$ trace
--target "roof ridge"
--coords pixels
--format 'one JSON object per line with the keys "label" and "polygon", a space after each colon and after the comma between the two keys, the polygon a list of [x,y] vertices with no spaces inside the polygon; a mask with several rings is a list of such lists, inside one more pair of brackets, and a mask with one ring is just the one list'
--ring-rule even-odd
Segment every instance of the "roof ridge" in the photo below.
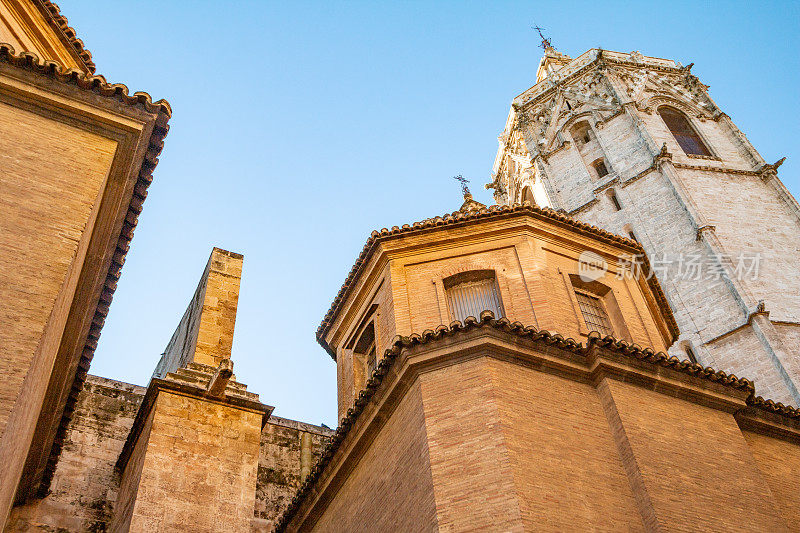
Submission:
{"label": "roof ridge", "polygon": [[353,407],[349,408],[324,450],[283,513],[275,523],[275,532],[282,532],[296,513],[301,503],[311,490],[369,401],[374,395],[397,358],[404,350],[413,346],[433,342],[481,327],[491,327],[519,337],[527,337],[533,341],[568,350],[580,355],[587,355],[595,345],[652,364],[664,367],[750,393],[747,400],[749,404],[792,418],[800,417],[800,410],[778,404],[760,397],[754,397],[754,385],[750,380],[708,367],[659,352],[617,339],[611,336],[601,337],[598,332],[591,332],[585,345],[570,338],[518,322],[512,322],[506,318],[495,319],[493,311],[482,311],[480,318],[469,316],[462,322],[456,320],[447,325],[440,325],[433,330],[427,329],[420,334],[414,333],[407,336],[395,336],[366,383],[366,387],[358,394]]}
{"label": "roof ridge", "polygon": [[67,17],[60,13],[60,7],[55,3],[49,0],[34,0],[34,3],[39,10],[51,24],[65,43],[70,46],[80,60],[90,73],[94,74],[96,70],[96,66],[92,59],[92,54],[86,49],[82,40],[78,38],[75,29],[69,26]]}
{"label": "roof ridge", "polygon": [[[420,230],[428,230],[454,224],[488,218],[496,215],[511,214],[534,214],[562,223],[611,243],[629,246],[641,251],[644,259],[643,266],[646,272],[650,272],[650,266],[643,248],[640,243],[629,238],[614,234],[598,227],[575,219],[570,216],[548,207],[541,207],[527,201],[520,203],[500,206],[496,205],[484,207],[467,212],[457,211],[401,226],[394,226],[390,229],[384,228],[372,231],[360,253],[328,310],[322,320],[316,332],[317,340],[334,359],[335,355],[325,341],[324,336],[329,330],[341,306],[357,280],[376,244],[383,239]],[[678,337],[678,327],[662,289],[654,276],[649,276],[648,281],[660,305],[669,311],[665,318],[672,332]]]}

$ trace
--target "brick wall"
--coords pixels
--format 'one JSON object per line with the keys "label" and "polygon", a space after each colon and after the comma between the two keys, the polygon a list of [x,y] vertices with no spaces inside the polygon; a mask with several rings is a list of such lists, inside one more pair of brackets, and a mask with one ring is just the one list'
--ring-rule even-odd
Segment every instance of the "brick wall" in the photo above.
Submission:
{"label": "brick wall", "polygon": [[761,474],[778,504],[780,514],[787,524],[797,527],[800,522],[800,493],[797,489],[797,473],[800,469],[800,447],[784,438],[780,438],[751,431],[742,431],[743,436],[747,442],[750,450]]}
{"label": "brick wall", "polygon": [[[338,414],[343,417],[366,382],[364,372],[356,372],[349,342],[373,304],[377,304],[381,327],[378,333],[381,342],[385,343],[389,333],[403,335],[422,332],[452,322],[443,281],[452,275],[477,270],[494,270],[503,308],[508,319],[551,331],[580,341],[587,338],[589,331],[575,295],[580,253],[586,250],[596,250],[608,258],[608,271],[596,280],[608,291],[610,301],[604,303],[611,318],[613,334],[618,338],[660,351],[666,351],[670,342],[661,316],[645,302],[650,290],[641,279],[633,279],[623,270],[624,264],[616,259],[626,253],[532,219],[524,222],[512,219],[470,223],[461,227],[441,228],[432,234],[411,235],[397,239],[387,246],[388,266],[379,273],[365,269],[351,298],[340,312],[330,334],[335,339],[337,354]],[[384,344],[377,347],[378,356],[383,354]],[[371,259],[372,269],[380,265]]]}
{"label": "brick wall", "polygon": [[605,380],[598,389],[612,430],[648,529],[707,531],[731,528],[754,531],[787,531],[787,524],[780,516],[779,507],[761,473],[733,416],[728,413],[613,380]]}
{"label": "brick wall", "polygon": [[438,530],[427,444],[425,425],[419,386],[414,386],[409,390],[358,462],[358,466],[339,489],[319,521],[314,526],[315,531],[341,532],[408,531],[422,532]]}
{"label": "brick wall", "polygon": [[[4,377],[4,385],[0,389],[0,436],[4,428],[48,323],[59,321],[59,316],[51,317],[57,297],[64,286],[84,231],[94,223],[90,218],[95,202],[107,176],[116,146],[115,141],[0,103],[0,153],[7,156],[0,158],[0,229],[0,263],[4,265],[0,275],[0,301],[4,302],[0,317],[0,372]],[[62,329],[68,309],[60,313]],[[47,387],[47,382],[30,385],[34,387]]]}

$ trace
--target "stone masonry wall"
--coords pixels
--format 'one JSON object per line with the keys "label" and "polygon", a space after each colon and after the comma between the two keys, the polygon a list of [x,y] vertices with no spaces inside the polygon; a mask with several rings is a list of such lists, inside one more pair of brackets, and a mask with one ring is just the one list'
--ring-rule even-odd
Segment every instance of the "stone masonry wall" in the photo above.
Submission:
{"label": "stone masonry wall", "polygon": [[[800,275],[795,265],[800,261],[800,221],[795,210],[771,184],[757,175],[737,173],[757,171],[764,162],[724,115],[713,118],[695,102],[705,102],[701,94],[693,104],[676,80],[678,93],[663,79],[659,82],[640,78],[641,85],[630,85],[617,70],[611,75],[619,102],[638,98],[636,105],[627,105],[603,121],[589,120],[593,136],[600,148],[610,174],[600,177],[592,170],[580,140],[572,139],[568,131],[557,133],[569,142],[546,156],[541,166],[550,189],[554,191],[553,204],[580,219],[621,235],[633,234],[644,246],[662,284],[682,334],[669,352],[684,359],[689,345],[702,363],[754,379],[759,394],[769,395],[776,400],[796,405],[797,399],[782,375],[785,371],[798,382],[797,367],[785,362],[779,370],[769,354],[775,349],[797,354],[796,336],[779,322],[800,322]],[[784,337],[783,346],[752,346],[759,352],[744,360],[738,351],[726,351],[716,339],[744,325],[757,300],[764,300],[778,338]],[[681,109],[712,153],[712,158],[686,155],[656,110],[661,101]],[[739,255],[759,256],[758,279],[744,279],[736,291],[714,271],[717,260],[716,253],[728,254],[736,266]],[[656,150],[665,145],[670,157],[665,168],[652,167]],[[709,237],[698,238],[697,225],[712,226]],[[690,259],[701,266],[697,275],[687,271]],[[622,209],[616,209],[607,193],[614,190]],[[653,108],[645,109],[648,96],[654,98]],[[713,111],[710,100],[702,105]]]}
{"label": "stone masonry wall", "polygon": [[[80,395],[53,479],[50,492],[46,497],[30,501],[13,509],[6,532],[51,532],[68,533],[110,531],[113,513],[120,489],[120,479],[114,468],[146,390],[139,386],[90,375]],[[253,526],[255,531],[269,531],[273,519],[280,514],[302,481],[302,473],[311,468],[323,450],[332,431],[326,428],[273,416],[262,430],[256,489]]]}
{"label": "stone masonry wall", "polygon": [[94,376],[89,376],[77,403],[76,408],[51,485],[50,493],[45,497],[14,508],[6,531],[24,531],[97,532],[106,531],[111,519],[112,506],[117,497],[118,483],[114,470],[114,466],[123,446],[145,392],[145,388]]}
{"label": "stone masonry wall", "polygon": [[270,531],[272,522],[279,517],[296,492],[307,473],[320,456],[333,432],[327,428],[272,416],[262,431],[256,491],[255,520],[255,531]]}
{"label": "stone masonry wall", "polygon": [[[261,413],[175,392],[160,390],[154,400],[152,428],[148,436],[139,436],[139,442],[146,442],[145,455],[130,523],[131,533],[150,533],[154,531],[185,531],[189,532],[246,531],[250,528],[253,516],[261,422]],[[132,463],[128,463],[123,477],[127,476]]]}
{"label": "stone masonry wall", "polygon": [[216,366],[223,360],[231,356],[234,330],[243,262],[243,255],[216,248],[214,248],[194,294],[178,326],[172,336],[154,372],[154,377],[163,377],[168,373],[184,366],[190,361]]}

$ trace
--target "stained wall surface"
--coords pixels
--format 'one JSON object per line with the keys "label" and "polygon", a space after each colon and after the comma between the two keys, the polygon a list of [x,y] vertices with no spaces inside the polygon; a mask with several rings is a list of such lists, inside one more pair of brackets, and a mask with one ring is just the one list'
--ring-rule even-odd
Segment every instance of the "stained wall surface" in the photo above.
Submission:
{"label": "stained wall surface", "polygon": [[[90,375],[77,403],[76,411],[68,430],[49,494],[13,508],[6,532],[53,531],[76,533],[109,531],[130,523],[138,490],[138,481],[144,461],[144,446],[134,451],[131,461],[139,465],[131,469],[130,479],[120,479],[114,468],[146,391],[143,387]],[[252,522],[245,531],[270,531],[275,517],[279,515],[327,443],[331,430],[322,427],[272,416],[261,432],[257,476],[252,495],[253,500]],[[170,462],[181,463],[183,455],[163,462],[166,470]],[[151,422],[143,430],[146,439]],[[117,504],[118,499],[131,505]],[[120,513],[113,527],[115,513]]]}
{"label": "stained wall surface", "polygon": [[255,516],[259,530],[269,531],[274,520],[281,514],[296,492],[305,476],[318,459],[328,442],[332,430],[322,427],[272,416],[262,430],[256,491]]}
{"label": "stained wall surface", "polygon": [[111,520],[113,504],[117,498],[118,480],[115,476],[114,465],[124,444],[145,391],[143,387],[127,384],[90,375],[77,402],[76,408],[51,485],[50,492],[45,498],[33,500],[13,509],[7,531],[106,531]]}

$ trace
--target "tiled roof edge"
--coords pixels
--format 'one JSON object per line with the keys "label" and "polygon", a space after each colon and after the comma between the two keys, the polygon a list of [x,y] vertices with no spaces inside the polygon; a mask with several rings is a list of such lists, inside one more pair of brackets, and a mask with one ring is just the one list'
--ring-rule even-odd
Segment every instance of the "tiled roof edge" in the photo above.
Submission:
{"label": "tiled roof edge", "polygon": [[141,107],[146,111],[157,115],[144,157],[117,244],[95,312],[77,369],[76,373],[52,447],[39,489],[40,494],[47,493],[66,434],[67,428],[72,417],[79,394],[84,384],[119,277],[150,183],[169,128],[168,122],[172,112],[169,102],[162,99],[154,102],[147,92],[135,92],[132,96],[124,84],[109,84],[103,76],[88,76],[78,70],[66,69],[58,62],[49,60],[41,61],[36,54],[29,52],[15,53],[13,46],[0,42],[0,61],[47,76],[60,82],[70,84],[108,98],[114,98],[128,105]]}
{"label": "tiled roof edge", "polygon": [[15,66],[43,74],[61,82],[75,85],[82,89],[91,91],[105,97],[115,97],[129,105],[139,105],[149,112],[162,114],[164,118],[156,127],[167,128],[166,123],[172,113],[171,107],[167,101],[163,99],[153,102],[152,98],[148,93],[137,91],[131,95],[127,86],[119,83],[111,84],[101,75],[93,75],[89,76],[78,70],[66,68],[57,61],[40,59],[35,53],[25,51],[17,53],[12,45],[5,43],[0,43],[0,62],[5,62]]}
{"label": "tiled roof edge", "polygon": [[[644,251],[640,243],[628,238],[617,235],[587,223],[582,222],[550,208],[544,208],[534,205],[529,202],[518,204],[486,207],[465,213],[460,211],[401,226],[394,226],[390,229],[383,228],[379,231],[373,231],[368,239],[318,328],[316,334],[317,340],[335,360],[335,355],[324,339],[333,323],[340,308],[353,288],[377,243],[384,239],[417,231],[434,229],[440,227],[484,219],[499,215],[518,214],[528,214],[539,215],[552,221],[561,223],[615,245],[620,244],[635,248],[641,252],[644,259],[647,273],[650,269]],[[676,339],[679,335],[679,330],[662,288],[653,275],[648,280],[658,302],[666,312],[665,317],[671,332]]]}
{"label": "tiled roof edge", "polygon": [[770,399],[765,399],[760,396],[751,395],[747,400],[748,405],[761,410],[787,417],[796,420],[800,420],[800,409],[790,406],[785,405],[780,402],[775,402]]}
{"label": "tiled roof edge", "polygon": [[36,6],[43,15],[51,24],[58,34],[67,45],[71,47],[79,59],[84,65],[88,71],[94,74],[96,70],[96,66],[92,59],[92,54],[86,49],[82,40],[78,38],[75,30],[69,26],[67,18],[61,14],[59,6],[53,2],[46,0],[33,0]]}
{"label": "tiled roof edge", "polygon": [[348,409],[327,446],[284,512],[276,522],[274,532],[278,533],[284,531],[302,502],[312,489],[353,425],[378,388],[399,355],[407,348],[433,342],[481,327],[491,327],[519,337],[526,337],[533,341],[555,346],[583,356],[595,345],[638,360],[664,367],[750,393],[750,397],[754,397],[754,385],[750,380],[720,371],[658,352],[608,336],[603,338],[596,332],[590,332],[586,346],[570,338],[516,322],[511,322],[506,318],[495,319],[492,311],[483,311],[479,319],[469,316],[464,322],[454,321],[449,326],[441,325],[434,330],[427,329],[421,334],[414,333],[408,336],[396,336],[373,372],[364,389],[359,394],[352,408]]}

